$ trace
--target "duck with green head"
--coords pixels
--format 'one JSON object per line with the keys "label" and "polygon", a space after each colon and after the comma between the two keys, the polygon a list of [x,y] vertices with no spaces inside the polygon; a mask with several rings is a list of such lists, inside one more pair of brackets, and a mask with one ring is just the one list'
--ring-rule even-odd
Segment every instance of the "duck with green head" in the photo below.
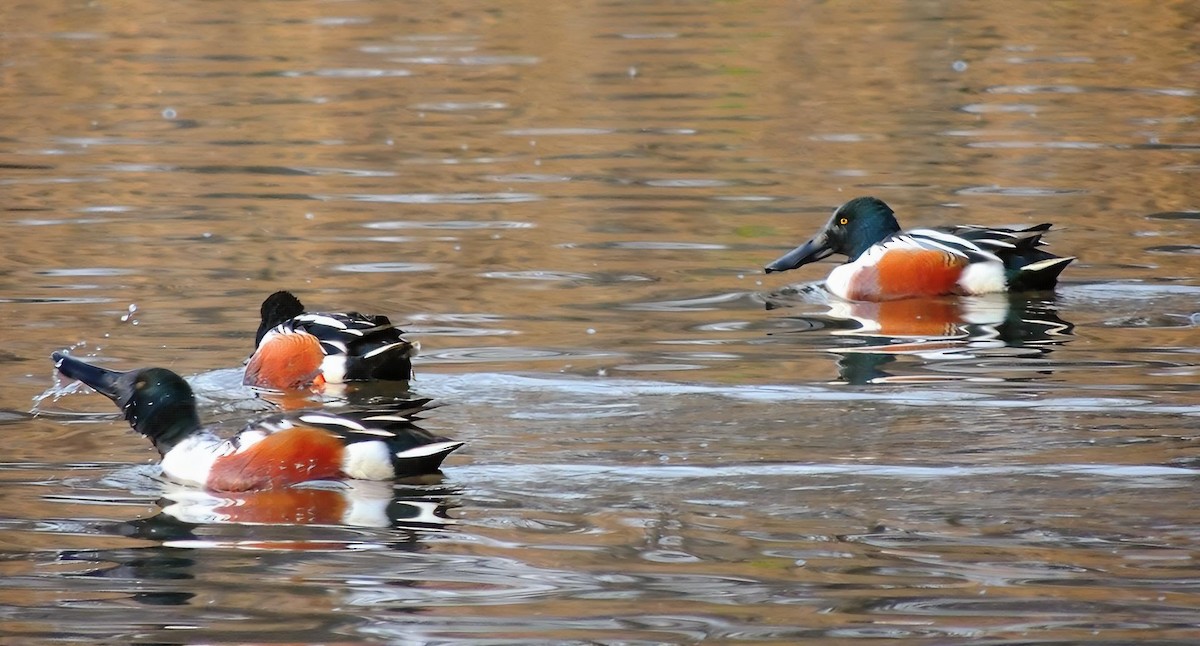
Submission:
{"label": "duck with green head", "polygon": [[1012,291],[1036,291],[1053,289],[1061,272],[1075,258],[1057,256],[1042,249],[1042,236],[1052,225],[1045,223],[1025,228],[986,227],[970,225],[902,231],[893,211],[885,202],[873,197],[857,197],[838,207],[824,227],[809,240],[766,266],[767,273],[791,270],[836,254],[847,255],[848,261],[832,270],[826,282],[828,290],[846,300],[877,301],[958,294],[965,295]]}
{"label": "duck with green head", "polygon": [[218,491],[241,491],[282,487],[308,481],[349,479],[382,480],[437,472],[446,456],[464,444],[435,435],[415,425],[420,413],[433,407],[429,399],[408,400],[391,407],[331,414],[321,411],[296,411],[254,420],[238,433],[224,440],[200,422],[192,389],[182,377],[166,368],[143,368],[124,372],[105,369],[57,352],[51,355],[61,375],[79,380],[115,402],[133,429],[150,440],[162,457],[163,475],[175,481]]}

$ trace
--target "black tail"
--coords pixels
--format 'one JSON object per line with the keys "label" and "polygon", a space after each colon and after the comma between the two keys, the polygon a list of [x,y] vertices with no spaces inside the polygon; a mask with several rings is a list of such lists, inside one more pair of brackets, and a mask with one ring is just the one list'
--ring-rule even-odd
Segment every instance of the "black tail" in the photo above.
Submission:
{"label": "black tail", "polygon": [[1009,272],[1009,288],[1013,291],[1033,291],[1050,290],[1054,288],[1062,271],[1076,258],[1072,257],[1060,257],[1038,250],[1036,251],[1045,257],[1015,268]]}
{"label": "black tail", "polygon": [[417,346],[401,338],[396,334],[396,340],[379,346],[360,356],[346,356],[346,380],[368,380],[405,381],[412,378],[412,370],[411,357],[417,354]]}
{"label": "black tail", "polygon": [[979,244],[1001,258],[1004,263],[1007,282],[1010,291],[1035,291],[1050,290],[1054,288],[1061,273],[1075,258],[1058,256],[1043,250],[1042,236],[1050,230],[1052,223],[1044,223],[1029,227],[961,227],[955,232]]}

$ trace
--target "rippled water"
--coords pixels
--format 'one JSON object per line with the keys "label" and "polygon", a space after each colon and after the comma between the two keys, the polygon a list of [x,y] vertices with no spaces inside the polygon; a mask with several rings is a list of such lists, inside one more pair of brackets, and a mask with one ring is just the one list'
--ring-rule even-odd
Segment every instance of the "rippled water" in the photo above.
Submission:
{"label": "rippled water", "polygon": [[[1194,643],[1200,636],[1196,507],[1200,266],[1195,10],[1189,3],[1017,4],[959,3],[232,3],[13,5],[0,8],[0,187],[6,233],[0,240],[4,454],[0,461],[0,641],[7,643],[469,643],[488,644],[833,643],[885,639],[935,643]],[[439,479],[216,496],[159,482],[151,449],[129,431],[106,399],[54,377],[48,354],[63,347],[121,369],[157,363],[187,374],[201,395],[206,418],[232,425],[274,405],[241,389],[239,367],[251,348],[259,301],[275,289],[292,288],[312,307],[389,313],[424,346],[410,392],[443,400],[425,427],[467,442]],[[830,263],[766,277],[760,267],[813,232],[839,202],[864,193],[887,199],[907,226],[1054,222],[1053,251],[1079,257],[1056,294],[854,305],[832,301],[818,286]]]}

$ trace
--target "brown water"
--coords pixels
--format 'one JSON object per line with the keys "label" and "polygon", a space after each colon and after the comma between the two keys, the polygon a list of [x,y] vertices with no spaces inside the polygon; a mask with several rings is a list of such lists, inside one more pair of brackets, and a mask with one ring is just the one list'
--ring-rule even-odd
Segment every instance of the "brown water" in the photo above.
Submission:
{"label": "brown water", "polygon": [[[4,454],[0,461],[0,642],[521,644],[840,643],[885,639],[933,643],[1194,643],[1200,639],[1200,514],[1197,510],[1200,316],[1200,56],[1195,2],[996,3],[644,2],[304,2],[10,3],[0,6],[0,250]],[[190,376],[205,399],[204,416],[233,422],[267,406],[236,386],[263,296],[290,287],[314,308],[374,310],[403,321],[425,348],[412,391],[444,401],[425,426],[469,443],[448,461],[441,482],[211,499],[158,482],[152,453],[103,398],[55,380],[48,354],[63,347],[121,368],[158,363]],[[814,288],[832,264],[764,277],[760,266],[812,233],[835,205],[862,193],[887,199],[906,225],[1055,222],[1053,250],[1076,257],[1057,296],[839,308]]]}

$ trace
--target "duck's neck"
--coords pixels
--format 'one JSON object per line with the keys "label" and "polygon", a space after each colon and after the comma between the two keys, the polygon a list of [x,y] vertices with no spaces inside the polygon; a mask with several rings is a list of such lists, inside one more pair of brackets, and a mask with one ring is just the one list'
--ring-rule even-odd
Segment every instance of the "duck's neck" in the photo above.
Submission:
{"label": "duck's neck", "polygon": [[200,423],[194,403],[190,401],[162,404],[147,416],[129,420],[135,430],[149,439],[161,454],[165,454],[182,441],[200,430]]}

